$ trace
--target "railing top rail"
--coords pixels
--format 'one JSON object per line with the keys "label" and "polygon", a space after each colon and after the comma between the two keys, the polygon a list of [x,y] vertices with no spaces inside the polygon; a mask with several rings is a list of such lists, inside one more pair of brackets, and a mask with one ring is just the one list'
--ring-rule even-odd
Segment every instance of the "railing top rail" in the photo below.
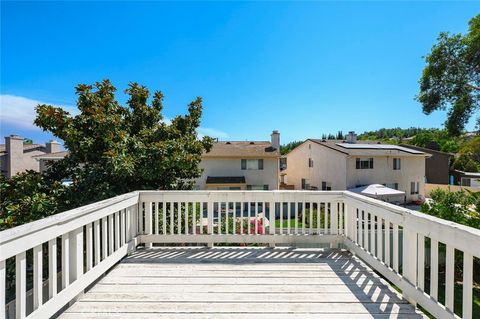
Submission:
{"label": "railing top rail", "polygon": [[18,238],[26,236],[32,233],[40,231],[46,228],[67,223],[68,222],[91,213],[118,203],[131,198],[138,197],[138,192],[131,192],[129,193],[120,195],[107,199],[80,207],[57,214],[32,222],[6,230],[0,232],[0,245]]}

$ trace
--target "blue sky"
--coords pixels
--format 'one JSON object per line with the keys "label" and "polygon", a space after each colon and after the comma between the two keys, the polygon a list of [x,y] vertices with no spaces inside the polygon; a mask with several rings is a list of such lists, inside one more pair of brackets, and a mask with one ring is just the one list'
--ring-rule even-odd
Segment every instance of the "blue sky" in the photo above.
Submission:
{"label": "blue sky", "polygon": [[[440,127],[445,119],[445,112],[437,112],[429,116],[424,115],[414,97],[418,90],[418,82],[424,63],[422,57],[428,53],[440,31],[466,32],[468,20],[480,12],[480,2],[217,2],[103,2],[1,2],[1,136],[16,133],[42,143],[51,136],[32,126],[33,108],[39,101],[74,109],[75,101],[74,86],[80,83],[90,83],[107,78],[117,87],[119,101],[125,101],[123,91],[131,80],[146,85],[151,91],[161,89],[165,95],[165,116],[169,118],[186,112],[187,104],[197,96],[204,97],[204,112],[201,132],[232,140],[266,140],[274,128],[280,131],[282,142],[318,137],[323,133],[354,130],[358,132],[386,127]],[[467,127],[473,130],[473,122]]]}

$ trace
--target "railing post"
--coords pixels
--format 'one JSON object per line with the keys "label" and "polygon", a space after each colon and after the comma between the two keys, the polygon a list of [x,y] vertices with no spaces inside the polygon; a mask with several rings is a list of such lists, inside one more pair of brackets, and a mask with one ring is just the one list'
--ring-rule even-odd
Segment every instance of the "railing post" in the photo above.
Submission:
{"label": "railing post", "polygon": [[6,298],[6,264],[5,260],[1,260],[0,263],[0,314],[5,314],[6,308],[5,310]]}
{"label": "railing post", "polygon": [[70,276],[69,278],[71,283],[78,279],[83,273],[83,264],[84,266],[83,257],[83,227],[79,227],[69,233],[69,246],[70,244],[69,255]]}
{"label": "railing post", "polygon": [[[409,283],[414,286],[416,285],[416,269],[417,263],[416,259],[417,255],[417,234],[406,227],[403,227],[403,264],[402,262],[403,269],[403,276],[405,280]],[[416,306],[416,300],[407,295],[403,293],[405,298],[412,304]]]}
{"label": "railing post", "polygon": [[16,273],[15,271],[16,278],[16,295],[15,300],[16,318],[25,318],[26,314],[26,253],[22,252],[16,256]]}

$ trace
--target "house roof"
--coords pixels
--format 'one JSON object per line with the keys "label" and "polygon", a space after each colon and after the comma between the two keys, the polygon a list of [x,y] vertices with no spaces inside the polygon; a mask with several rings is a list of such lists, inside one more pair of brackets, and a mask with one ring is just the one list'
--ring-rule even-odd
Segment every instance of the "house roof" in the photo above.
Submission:
{"label": "house roof", "polygon": [[212,148],[210,152],[202,154],[205,158],[220,157],[241,157],[270,158],[278,158],[280,154],[279,150],[273,148],[270,142],[266,141],[220,141],[214,143]]}
{"label": "house roof", "polygon": [[58,152],[52,153],[47,153],[34,156],[32,157],[38,160],[43,159],[61,159],[65,157],[69,152],[67,151],[62,151]]}
{"label": "house roof", "polygon": [[208,176],[206,182],[208,184],[244,184],[246,183],[245,178],[244,176]]}
{"label": "house roof", "polygon": [[431,155],[425,152],[397,145],[384,144],[374,143],[360,143],[343,143],[345,142],[335,143],[335,142],[316,139],[309,139],[318,144],[342,153],[347,155],[368,156],[391,156],[395,155],[402,156],[419,156],[430,157]]}
{"label": "house roof", "polygon": [[400,146],[409,148],[422,151],[428,153],[433,153],[438,154],[451,156],[455,156],[455,154],[431,149],[417,146],[413,145],[404,144],[400,144]]}
{"label": "house roof", "polygon": [[[45,151],[45,145],[41,144],[23,144],[23,148],[24,152],[39,148],[43,151]],[[6,146],[5,144],[0,144],[0,153],[7,153]]]}

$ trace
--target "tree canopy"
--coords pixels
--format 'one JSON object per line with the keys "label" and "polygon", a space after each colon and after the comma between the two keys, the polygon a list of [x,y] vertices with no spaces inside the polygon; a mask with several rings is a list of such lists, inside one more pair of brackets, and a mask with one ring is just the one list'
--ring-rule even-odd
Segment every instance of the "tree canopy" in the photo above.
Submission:
{"label": "tree canopy", "polygon": [[[447,32],[442,32],[437,39],[437,43],[432,47],[431,51],[425,58],[426,64],[420,82],[420,92],[416,98],[422,104],[424,114],[430,114],[436,110],[448,110],[448,115],[445,126],[449,133],[453,135],[459,135],[463,130],[470,119],[480,107],[480,13],[469,21],[469,30],[467,34],[451,34]],[[480,117],[477,117],[477,126],[480,130]]]}
{"label": "tree canopy", "polygon": [[145,189],[187,189],[193,187],[194,179],[200,176],[202,170],[198,167],[203,151],[209,151],[212,145],[212,139],[208,137],[198,138],[197,132],[202,112],[202,99],[198,97],[188,105],[188,114],[184,116],[176,116],[169,125],[162,114],[163,106],[163,94],[159,91],[154,92],[152,100],[148,103],[150,96],[148,88],[132,82],[125,91],[129,98],[126,106],[122,106],[115,98],[115,87],[107,80],[92,85],[81,84],[76,87],[77,101],[79,115],[72,115],[61,108],[48,105],[40,105],[36,107],[37,115],[35,124],[63,140],[69,153],[63,160],[53,163],[47,175],[50,180],[72,179],[73,184],[68,188],[70,193],[65,198],[73,207],[134,190]]}

